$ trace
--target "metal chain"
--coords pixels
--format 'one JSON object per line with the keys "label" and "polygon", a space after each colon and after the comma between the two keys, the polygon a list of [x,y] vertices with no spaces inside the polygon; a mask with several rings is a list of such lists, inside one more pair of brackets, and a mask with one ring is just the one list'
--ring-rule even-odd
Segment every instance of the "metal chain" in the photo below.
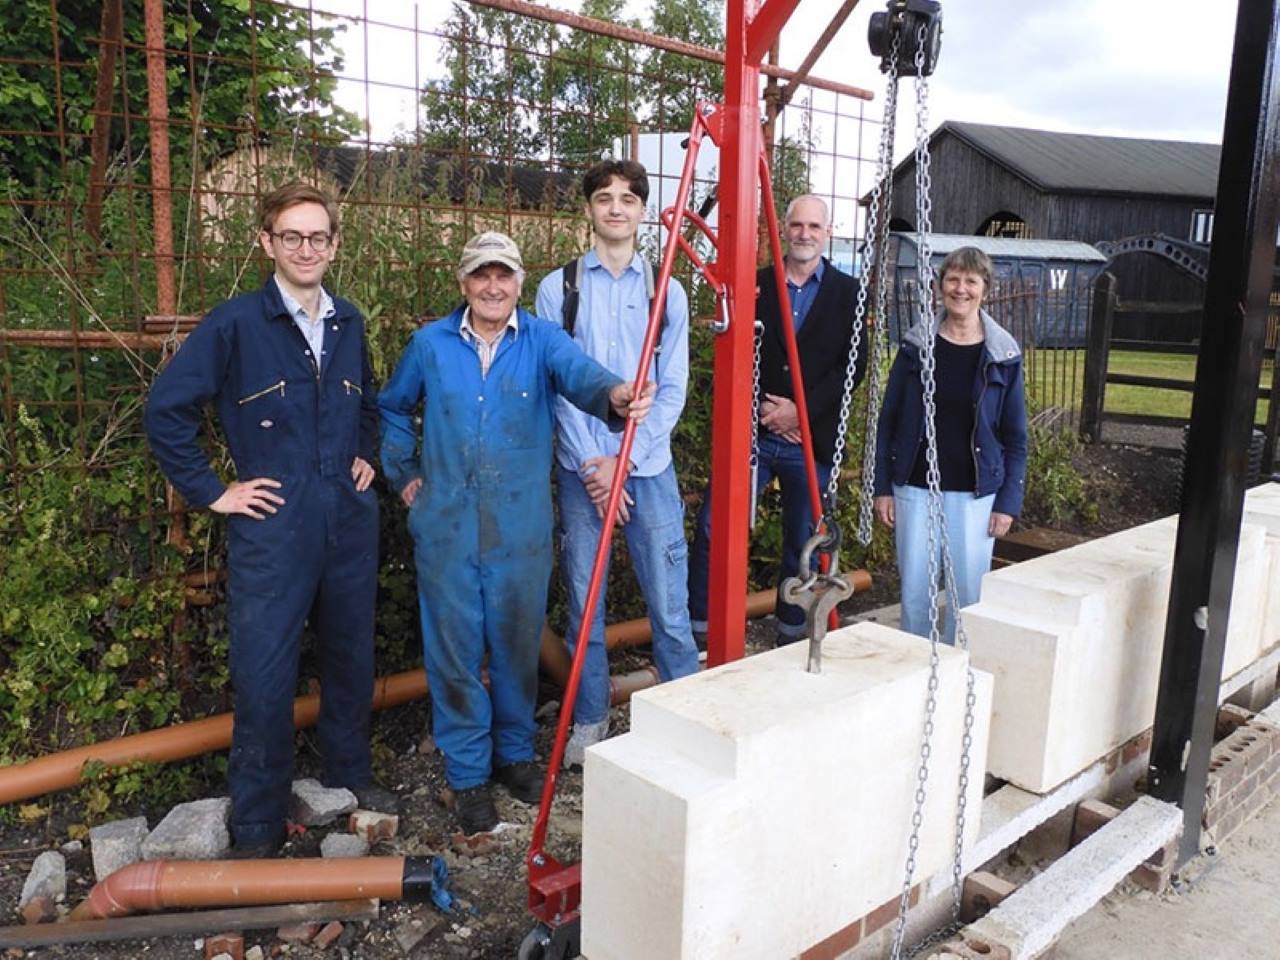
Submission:
{"label": "metal chain", "polygon": [[864,431],[862,476],[857,541],[865,546],[870,544],[873,533],[873,512],[878,426],[883,390],[883,373],[887,363],[888,345],[887,322],[887,301],[888,281],[887,270],[893,188],[892,169],[897,113],[897,61],[900,45],[900,33],[895,33],[892,45],[891,82],[886,91],[885,125],[882,131],[881,159],[884,164],[883,191],[878,202],[883,214],[880,223],[876,224],[876,197],[869,218],[867,236],[876,238],[872,263],[876,272],[876,296],[873,325],[868,338],[870,349],[867,364],[867,404]]}
{"label": "metal chain", "polygon": [[[967,650],[967,640],[954,607],[956,598],[954,570],[943,513],[940,471],[937,460],[935,339],[939,320],[933,309],[934,278],[931,247],[931,183],[928,141],[928,82],[923,70],[926,31],[922,26],[916,35],[916,121],[915,172],[918,260],[916,312],[924,332],[924,344],[921,353],[921,378],[925,417],[928,505],[927,542],[928,554],[930,642],[930,670],[908,855],[891,950],[893,960],[901,958],[925,801],[937,699],[940,633],[937,610],[939,559],[957,626],[957,642]],[[971,668],[967,670],[965,710],[960,763],[952,867],[953,924],[937,932],[909,952],[911,956],[958,928],[962,887],[962,859],[975,703],[974,678]]]}
{"label": "metal chain", "polygon": [[[857,366],[867,309],[867,263],[880,255],[878,249],[872,252],[871,241],[879,237],[879,222],[884,184],[891,191],[893,130],[896,120],[898,67],[897,60],[901,36],[895,32],[892,44],[892,56],[886,91],[884,114],[875,179],[863,245],[863,278],[858,289],[849,354],[845,374],[830,475],[827,488],[827,509],[835,515],[841,466],[844,456],[848,427],[856,381]],[[858,539],[864,546],[870,542],[871,503],[866,491],[866,478],[868,474],[868,462],[864,444],[863,483],[863,498],[860,504]],[[873,382],[878,388],[878,375]],[[874,454],[870,462],[874,468]],[[887,225],[887,214],[883,219]]]}
{"label": "metal chain", "polygon": [[759,457],[758,441],[759,437],[759,417],[762,344],[764,325],[758,318],[754,324],[753,369],[752,376],[752,400],[751,417],[752,427],[749,469],[751,486],[750,501],[751,512],[750,525],[753,530],[756,522],[757,504],[757,484]]}

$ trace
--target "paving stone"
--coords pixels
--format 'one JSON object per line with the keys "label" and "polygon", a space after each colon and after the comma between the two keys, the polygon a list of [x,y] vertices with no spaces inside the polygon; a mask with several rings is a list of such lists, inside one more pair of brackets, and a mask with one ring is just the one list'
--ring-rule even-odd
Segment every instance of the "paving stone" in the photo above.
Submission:
{"label": "paving stone", "polygon": [[19,900],[19,909],[25,907],[37,897],[44,896],[55,902],[66,895],[66,868],[64,856],[60,852],[46,851],[36,858],[24,883]]}
{"label": "paving stone", "polygon": [[324,826],[343,816],[356,810],[358,803],[354,793],[344,788],[327,788],[317,780],[308,778],[294,781],[292,785],[291,819],[304,826]]}
{"label": "paving stone", "polygon": [[95,878],[100,881],[118,870],[142,859],[142,845],[148,834],[148,825],[145,817],[137,817],[110,822],[93,828],[89,832],[91,854]]}
{"label": "paving stone", "polygon": [[331,833],[323,838],[320,847],[322,857],[329,858],[355,858],[367,856],[369,850],[369,842],[362,837],[349,833]]}
{"label": "paving stone", "polygon": [[403,953],[407,955],[430,933],[436,928],[440,921],[440,917],[432,915],[425,918],[421,917],[416,917],[400,924],[393,933],[393,937]]}
{"label": "paving stone", "polygon": [[179,805],[173,808],[142,843],[141,853],[144,860],[159,859],[180,859],[208,860],[223,858],[230,851],[230,837],[227,827],[230,804],[229,798],[209,798]]}

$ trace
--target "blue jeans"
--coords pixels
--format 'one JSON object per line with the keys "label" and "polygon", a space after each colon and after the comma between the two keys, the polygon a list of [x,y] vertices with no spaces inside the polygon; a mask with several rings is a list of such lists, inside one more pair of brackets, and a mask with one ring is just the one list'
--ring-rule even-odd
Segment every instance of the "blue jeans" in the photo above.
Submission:
{"label": "blue jeans", "polygon": [[[699,660],[689,621],[687,586],[688,549],[683,527],[683,504],[672,465],[652,477],[630,477],[624,487],[635,502],[629,509],[630,521],[622,527],[633,566],[645,602],[652,629],[652,650],[659,677],[664,681],[696,673]],[[558,493],[561,534],[561,565],[569,601],[568,641],[572,650],[577,638],[602,524],[578,474],[557,465]],[[610,702],[610,686],[604,632],[604,589],[593,615],[582,676],[574,710],[576,724],[598,724],[607,718]],[[603,574],[607,583],[608,563]]]}
{"label": "blue jeans", "polygon": [[[942,491],[942,507],[958,596],[947,598],[941,640],[954,646],[956,629],[956,611],[978,601],[982,576],[990,569],[994,540],[987,532],[995,494],[980,498],[966,491]],[[930,631],[929,600],[928,491],[919,487],[894,485],[893,490],[895,509],[895,534],[897,561],[901,579],[901,630],[927,638]],[[937,535],[938,568],[941,572],[941,538]]]}
{"label": "blue jeans", "polygon": [[[813,531],[814,521],[811,515],[806,472],[802,447],[762,432],[758,440],[757,495],[776,475],[782,492],[783,546],[777,584],[797,574],[801,550]],[[710,491],[708,487],[698,515],[690,564],[690,612],[695,629],[705,632],[707,616],[711,516],[710,507]],[[780,642],[799,640],[805,633],[805,613],[800,607],[781,602],[780,596],[775,611]],[[830,476],[831,465],[818,462],[819,488],[825,490]]]}

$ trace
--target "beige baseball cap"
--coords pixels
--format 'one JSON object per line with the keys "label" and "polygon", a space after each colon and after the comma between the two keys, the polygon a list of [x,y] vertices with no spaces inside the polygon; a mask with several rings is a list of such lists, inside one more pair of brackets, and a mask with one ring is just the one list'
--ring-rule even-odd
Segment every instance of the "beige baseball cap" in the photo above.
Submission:
{"label": "beige baseball cap", "polygon": [[507,235],[499,232],[487,231],[472,237],[464,246],[460,259],[459,270],[461,275],[469,275],[484,266],[494,263],[501,264],[515,271],[523,271],[523,264],[519,249],[515,242]]}

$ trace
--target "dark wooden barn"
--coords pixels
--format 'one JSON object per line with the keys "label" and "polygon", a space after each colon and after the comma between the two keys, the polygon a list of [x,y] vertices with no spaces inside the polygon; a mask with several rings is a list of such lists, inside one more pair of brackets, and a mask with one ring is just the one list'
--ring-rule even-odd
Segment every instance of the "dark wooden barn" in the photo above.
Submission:
{"label": "dark wooden barn", "polygon": [[[1158,233],[1180,242],[1208,242],[1221,147],[1211,144],[1072,134],[950,121],[939,126],[931,136],[932,227],[935,232],[1042,240],[1075,240],[1093,244]],[[1203,299],[1203,285],[1164,257],[1139,253],[1115,257],[1109,269],[1117,276],[1119,297],[1129,302],[1194,304]],[[1133,317],[1134,327],[1116,335],[1155,339],[1190,340],[1198,334],[1198,315],[1176,310],[1153,310]],[[915,230],[915,157],[910,157],[895,168],[892,213],[894,229]]]}

